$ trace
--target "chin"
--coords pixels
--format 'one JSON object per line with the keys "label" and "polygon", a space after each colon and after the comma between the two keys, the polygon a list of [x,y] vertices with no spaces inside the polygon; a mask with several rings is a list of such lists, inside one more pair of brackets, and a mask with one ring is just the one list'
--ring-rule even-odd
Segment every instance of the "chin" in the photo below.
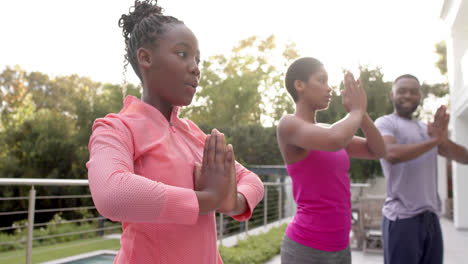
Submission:
{"label": "chin", "polygon": [[418,105],[417,105],[410,107],[406,108],[401,106],[396,106],[397,112],[402,115],[412,115],[417,109]]}
{"label": "chin", "polygon": [[174,105],[180,106],[183,107],[181,106],[186,106],[190,105],[193,99],[193,96],[192,98],[182,101]]}
{"label": "chin", "polygon": [[327,103],[326,105],[319,109],[322,110],[327,110],[329,107],[330,103]]}

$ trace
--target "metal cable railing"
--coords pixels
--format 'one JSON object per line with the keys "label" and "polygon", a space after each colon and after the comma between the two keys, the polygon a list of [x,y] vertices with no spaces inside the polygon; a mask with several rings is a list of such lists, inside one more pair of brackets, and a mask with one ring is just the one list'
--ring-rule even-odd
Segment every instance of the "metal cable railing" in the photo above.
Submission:
{"label": "metal cable railing", "polygon": [[[91,194],[69,195],[36,195],[36,191],[35,186],[88,186],[88,180],[35,179],[22,179],[0,178],[0,186],[30,186],[29,196],[7,197],[0,197],[0,202],[12,203],[29,201],[28,210],[23,210],[0,212],[1,217],[18,217],[23,214],[27,220],[23,223],[7,226],[0,227],[0,232],[15,232],[19,230],[27,229],[27,237],[19,239],[7,241],[0,241],[0,246],[14,245],[15,244],[26,245],[26,263],[31,264],[33,241],[41,241],[63,237],[78,236],[90,234],[97,235],[102,235],[106,232],[114,232],[121,231],[121,227],[120,223],[112,223],[98,214],[94,206],[75,206],[56,208],[44,208],[36,209],[36,200],[46,201],[55,200],[91,199]],[[224,238],[245,232],[246,234],[252,228],[268,224],[289,216],[284,213],[285,198],[292,199],[291,195],[285,195],[286,189],[290,189],[290,183],[284,183],[285,176],[272,176],[276,182],[264,182],[265,192],[265,199],[261,201],[253,212],[250,220],[243,222],[237,222],[230,217],[217,213],[217,234],[220,241]],[[74,219],[60,219],[54,222],[38,223],[33,222],[38,214],[49,214],[72,213],[78,211],[86,211],[87,216]],[[68,225],[72,225],[89,224],[88,229],[54,234],[45,234],[40,232],[40,229],[46,229],[52,226]],[[262,167],[262,173],[269,167]],[[111,226],[103,226],[107,221]],[[276,172],[280,167],[273,167]],[[31,226],[27,223],[33,223]]]}

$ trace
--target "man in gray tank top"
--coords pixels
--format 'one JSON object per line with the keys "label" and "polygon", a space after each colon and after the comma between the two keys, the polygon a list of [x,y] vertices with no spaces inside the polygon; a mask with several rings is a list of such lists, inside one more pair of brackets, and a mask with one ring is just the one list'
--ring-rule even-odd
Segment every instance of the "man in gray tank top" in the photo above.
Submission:
{"label": "man in gray tank top", "polygon": [[384,245],[384,256],[385,264],[403,263],[408,264],[432,263],[436,264],[443,263],[443,240],[438,217],[441,212],[441,202],[437,190],[437,154],[441,155],[461,163],[468,164],[468,152],[465,148],[452,142],[448,137],[448,126],[449,116],[446,112],[446,106],[441,106],[436,112],[433,123],[425,124],[413,118],[413,114],[421,102],[422,94],[419,81],[415,76],[407,74],[399,77],[394,81],[392,91],[390,96],[394,106],[394,113],[378,118],[375,123],[382,135],[386,144],[387,155],[380,161],[387,184],[387,197],[383,209],[383,218],[382,225]]}

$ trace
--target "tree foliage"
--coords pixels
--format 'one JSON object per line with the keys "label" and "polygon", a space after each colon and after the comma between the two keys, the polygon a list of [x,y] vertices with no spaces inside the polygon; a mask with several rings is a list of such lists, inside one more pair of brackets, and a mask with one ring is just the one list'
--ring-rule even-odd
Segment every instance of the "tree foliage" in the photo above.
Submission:
{"label": "tree foliage", "polygon": [[446,76],[447,74],[447,49],[445,41],[441,41],[435,45],[435,53],[438,54],[439,57],[435,65],[439,70],[442,75]]}
{"label": "tree foliage", "polygon": [[[392,85],[391,82],[387,82],[383,80],[384,76],[380,68],[370,69],[366,66],[359,66],[360,76],[359,76],[367,95],[368,106],[367,110],[371,118],[374,120],[381,116],[391,113],[393,109],[392,104],[389,97]],[[381,175],[381,170],[379,162],[374,160],[370,160],[352,159],[350,167],[350,175],[353,181],[360,182]],[[340,92],[344,87],[343,82],[341,82],[339,87],[335,87],[332,95],[332,99],[329,108],[326,110],[318,112],[317,117],[317,122],[331,124],[343,118],[347,114],[342,104]],[[362,131],[358,131],[358,136],[364,136]]]}
{"label": "tree foliage", "polygon": [[[0,73],[0,105],[1,115],[0,138],[0,178],[37,178],[86,179],[87,175],[85,164],[89,157],[87,146],[93,122],[97,117],[104,117],[107,113],[120,111],[122,104],[122,92],[119,85],[101,84],[77,75],[61,76],[52,78],[45,74],[37,72],[27,73],[17,66],[13,68],[8,67]],[[35,187],[40,195],[58,195],[68,191],[82,193],[84,188],[52,187],[46,188]],[[1,188],[5,196],[27,196],[28,188],[6,186]],[[25,209],[28,205],[23,202],[0,203],[0,208],[4,211]],[[54,200],[42,199],[37,201],[37,209],[52,204],[56,207],[60,201]],[[131,94],[139,96],[139,88],[130,85],[127,91]],[[36,217],[38,221],[47,221],[51,214],[41,214]],[[10,222],[20,219],[21,215],[15,215],[10,219],[1,219]],[[69,200],[68,206],[76,206],[81,200]]]}
{"label": "tree foliage", "polygon": [[[195,104],[182,110],[182,115],[189,118],[198,124],[216,127],[226,126],[255,125],[261,124],[264,119],[271,122],[280,118],[284,113],[292,111],[293,103],[285,93],[283,79],[284,67],[294,59],[298,57],[298,53],[293,43],[287,44],[282,53],[278,53],[273,35],[263,40],[254,36],[241,41],[232,50],[230,56],[220,55],[213,56],[202,62],[202,76],[200,82],[201,89],[195,96]],[[280,58],[280,68],[271,62],[272,58]]]}
{"label": "tree foliage", "polygon": [[[107,114],[119,112],[123,105],[121,85],[103,84],[78,75],[52,76],[38,72],[25,72],[18,66],[5,68],[0,74],[0,177],[83,179],[87,178],[86,163],[88,159],[88,142],[94,120]],[[206,132],[216,128],[225,133],[228,142],[233,144],[237,160],[246,165],[273,165],[284,164],[277,145],[275,125],[283,115],[294,111],[294,105],[284,86],[284,73],[291,62],[299,56],[294,43],[289,43],[280,49],[276,46],[274,35],[266,38],[251,37],[241,41],[226,55],[217,55],[203,61],[200,88],[192,105],[181,110],[181,116],[190,118]],[[385,82],[380,68],[370,69],[366,66],[360,66],[360,77],[368,96],[368,112],[373,120],[394,110],[390,101],[391,82]],[[353,181],[362,181],[381,174],[378,161],[352,160],[350,173]],[[318,122],[333,123],[347,115],[342,105],[339,90],[343,88],[342,82],[335,90],[329,109],[318,113]],[[447,84],[422,85],[425,95],[444,96],[448,91]],[[16,187],[1,187],[5,196],[26,196],[28,189]],[[23,210],[28,206],[24,202],[13,203],[0,203],[0,211]],[[38,189],[42,195],[60,194],[65,191],[76,192],[81,190],[59,187]],[[140,87],[129,84],[125,93],[141,97]],[[48,206],[55,201],[44,199],[37,202],[37,208]],[[77,199],[69,204],[74,206],[87,202]],[[45,213],[39,221],[49,221]],[[0,221],[22,220],[14,217],[8,220],[4,218]]]}

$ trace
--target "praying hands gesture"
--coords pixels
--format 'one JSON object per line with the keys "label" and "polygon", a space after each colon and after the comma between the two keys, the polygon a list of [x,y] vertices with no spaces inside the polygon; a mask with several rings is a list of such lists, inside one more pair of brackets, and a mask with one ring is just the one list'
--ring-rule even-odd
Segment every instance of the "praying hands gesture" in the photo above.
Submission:
{"label": "praying hands gesture", "polygon": [[342,92],[342,103],[345,108],[346,112],[350,113],[351,111],[358,110],[363,114],[367,112],[367,96],[365,92],[359,79],[356,82],[353,75],[351,72],[347,71],[344,77],[344,89]]}
{"label": "praying hands gesture", "polygon": [[218,212],[230,215],[242,214],[246,207],[241,203],[245,203],[245,199],[242,195],[237,193],[237,182],[234,151],[231,144],[226,146],[224,134],[220,133],[214,128],[212,133],[206,137],[202,165],[196,164],[194,170],[194,189],[197,193],[205,193],[209,196],[206,202],[199,200],[200,210],[200,214],[205,214],[215,210]]}
{"label": "praying hands gesture", "polygon": [[449,115],[446,111],[446,106],[443,105],[438,108],[434,117],[434,121],[432,122],[428,121],[428,135],[432,138],[437,138],[439,141],[439,143],[448,139],[448,131]]}

